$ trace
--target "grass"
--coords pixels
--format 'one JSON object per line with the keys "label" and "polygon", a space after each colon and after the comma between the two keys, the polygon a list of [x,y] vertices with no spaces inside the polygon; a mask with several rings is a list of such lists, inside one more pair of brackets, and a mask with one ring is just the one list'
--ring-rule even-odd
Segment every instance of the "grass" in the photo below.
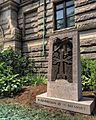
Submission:
{"label": "grass", "polygon": [[61,114],[51,113],[47,111],[39,109],[32,108],[21,106],[17,104],[18,105],[14,104],[16,105],[8,104],[10,105],[6,104],[1,104],[0,107],[0,120],[96,120],[96,117],[85,118],[81,115],[80,114],[78,115],[79,114],[74,115],[68,114]]}

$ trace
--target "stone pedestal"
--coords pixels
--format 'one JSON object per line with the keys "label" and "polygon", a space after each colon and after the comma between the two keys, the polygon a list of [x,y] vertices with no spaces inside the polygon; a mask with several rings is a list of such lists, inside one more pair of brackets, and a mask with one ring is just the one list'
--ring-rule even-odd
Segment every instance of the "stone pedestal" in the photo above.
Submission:
{"label": "stone pedestal", "polygon": [[39,94],[36,98],[36,102],[40,104],[51,106],[67,110],[82,113],[87,114],[91,114],[94,108],[94,99],[88,98],[83,98],[82,95],[81,77],[80,62],[80,49],[79,36],[77,31],[75,30],[71,30],[73,31],[63,32],[59,34],[55,34],[49,38],[49,43],[50,41],[49,48],[49,55],[48,74],[48,78],[47,93],[40,95]]}
{"label": "stone pedestal", "polygon": [[50,106],[63,109],[76,112],[85,114],[89,114],[90,115],[94,108],[95,104],[95,103],[94,99],[90,98],[84,97],[79,101],[75,101],[62,99],[58,98],[50,97],[47,96],[47,93],[43,93],[45,94],[38,95],[36,98],[36,103],[48,106]]}

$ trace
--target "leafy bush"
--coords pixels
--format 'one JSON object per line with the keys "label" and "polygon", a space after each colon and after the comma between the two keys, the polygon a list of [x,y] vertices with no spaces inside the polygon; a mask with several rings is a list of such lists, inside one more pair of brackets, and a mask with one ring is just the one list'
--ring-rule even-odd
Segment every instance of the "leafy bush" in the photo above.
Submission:
{"label": "leafy bush", "polygon": [[15,94],[20,90],[21,90],[22,84],[19,78],[19,74],[13,74],[13,70],[11,66],[6,66],[8,65],[4,62],[0,62],[0,95],[7,96],[11,96]]}
{"label": "leafy bush", "polygon": [[92,90],[96,91],[96,60],[86,59],[82,58],[81,61],[81,71],[82,85],[82,89],[85,90]]}
{"label": "leafy bush", "polygon": [[34,74],[27,74],[27,75],[22,77],[21,80],[24,86],[25,85],[36,85],[43,84],[47,84],[47,76],[46,75]]}
{"label": "leafy bush", "polygon": [[8,48],[8,49],[1,52],[0,53],[0,95],[6,96],[10,96],[11,94],[11,96],[15,94],[19,91],[20,91],[23,85],[30,85],[35,84],[35,85],[43,83],[45,83],[46,79],[46,77],[42,75],[36,75],[32,74],[34,73],[34,68],[33,64],[35,64],[31,61],[29,61],[29,58],[21,53],[20,51],[18,52],[14,51],[12,48]]}
{"label": "leafy bush", "polygon": [[29,73],[30,72],[30,68],[32,67],[28,57],[24,55],[19,51],[20,52],[15,51],[11,48],[7,48],[9,49],[3,51],[3,52],[0,53],[0,60],[1,62],[5,62],[7,65],[12,67],[13,68],[13,72],[14,74],[18,74],[22,76],[23,75],[25,75]]}
{"label": "leafy bush", "polygon": [[27,75],[30,71],[31,72],[29,68],[30,68],[30,63],[28,57],[23,55],[20,51],[18,52],[14,51],[12,48],[8,48],[8,49],[1,52],[0,53],[0,95],[8,96],[16,94],[17,92],[21,90],[21,88],[23,85],[22,81],[21,80],[21,76]]}

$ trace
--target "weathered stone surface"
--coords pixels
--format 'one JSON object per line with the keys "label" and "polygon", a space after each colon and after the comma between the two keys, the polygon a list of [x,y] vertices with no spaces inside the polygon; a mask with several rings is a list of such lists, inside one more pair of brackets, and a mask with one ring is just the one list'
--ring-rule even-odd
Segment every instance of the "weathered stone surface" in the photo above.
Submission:
{"label": "weathered stone surface", "polygon": [[89,58],[96,58],[96,30],[94,29],[92,30],[84,31],[80,32],[80,36],[81,42],[80,43],[81,49],[80,50],[81,52],[81,56]]}
{"label": "weathered stone surface", "polygon": [[[20,50],[20,46],[18,41],[18,45],[16,41],[20,40],[21,38],[21,32],[18,27],[17,22],[17,13],[18,7],[19,3],[18,5],[19,0],[16,1],[16,0],[11,1],[7,0],[5,1],[7,2],[3,1],[3,4],[0,4],[0,9],[1,7],[0,12],[1,12],[0,17],[0,25],[2,29],[2,35],[3,33],[2,37],[3,35],[4,48],[6,48],[10,46],[14,47],[15,48],[19,48]],[[10,40],[10,45],[8,46],[9,43],[8,43]],[[1,40],[2,42],[2,39]]]}
{"label": "weathered stone surface", "polygon": [[84,30],[82,31],[87,30],[91,29],[96,28],[96,23],[95,25],[96,21],[96,16],[95,12],[96,6],[96,2],[92,1],[94,2],[88,0],[85,0],[81,1],[75,1],[75,5],[77,5],[75,9],[75,17],[76,15],[75,20],[77,29],[81,31]]}
{"label": "weathered stone surface", "polygon": [[83,22],[76,23],[77,28],[79,31],[92,29],[95,28],[96,28],[96,19],[90,19],[92,20],[87,20]]}
{"label": "weathered stone surface", "polygon": [[75,9],[75,14],[80,14],[88,11],[95,10],[96,8],[96,2],[94,3],[90,4],[92,5],[88,4],[84,6],[78,7]]}
{"label": "weathered stone surface", "polygon": [[[79,84],[80,80],[81,81],[80,77],[79,64],[79,60],[78,60],[80,56],[79,55],[79,46],[78,33],[76,31],[66,32],[64,34],[63,30],[62,33],[54,35],[49,38],[50,42],[49,47],[49,63],[48,68],[49,66],[48,73],[48,77],[49,81],[48,82],[47,93],[48,97],[54,97],[63,99],[74,100],[79,101],[77,100],[81,99],[81,83]],[[56,55],[55,54],[56,59],[55,57],[54,59],[54,51],[56,51],[59,50],[59,53],[55,53]],[[69,65],[70,65],[69,69],[70,71],[68,75],[67,65]],[[68,40],[70,40],[71,45],[63,44],[66,43],[68,43]],[[59,43],[56,45],[54,49],[55,42]],[[67,45],[68,48],[65,47],[65,45]],[[69,50],[66,52],[67,48]],[[59,75],[60,77],[58,78],[57,76]],[[64,57],[66,58],[64,61]],[[56,40],[59,39],[58,41]],[[64,47],[66,48],[61,48]],[[55,68],[54,66],[55,63]],[[64,41],[64,43],[62,42]],[[64,65],[65,63],[65,67]],[[61,62],[58,62],[59,61]],[[68,64],[67,63],[68,61]],[[60,75],[59,74],[60,72]],[[68,89],[69,88],[71,89]]]}
{"label": "weathered stone surface", "polygon": [[81,54],[81,57],[91,59],[96,59],[96,51],[95,53],[93,52],[94,53],[91,52],[89,53],[87,53]]}
{"label": "weathered stone surface", "polygon": [[95,19],[96,18],[96,14],[95,11],[90,11],[90,12],[77,15],[76,16],[75,18],[76,22],[80,22],[91,19]]}
{"label": "weathered stone surface", "polygon": [[30,58],[35,61],[33,62],[47,62],[48,61],[48,57],[37,57],[33,58],[34,57]]}
{"label": "weathered stone surface", "polygon": [[36,73],[43,74],[47,74],[47,72],[48,72],[46,68],[36,68]]}
{"label": "weathered stone surface", "polygon": [[48,62],[44,62],[40,63],[41,62],[35,62],[35,67],[38,68],[48,68]]}
{"label": "weathered stone surface", "polygon": [[81,54],[88,53],[92,53],[96,52],[96,46],[90,46],[88,47],[87,45],[86,47],[82,47],[80,50]]}
{"label": "weathered stone surface", "polygon": [[[22,47],[24,47],[23,52],[26,52],[24,53],[29,52],[41,52],[42,51],[42,47],[43,43],[42,45],[42,39],[38,39],[40,40],[35,40],[31,41],[33,40],[26,42],[24,42],[24,46]],[[49,46],[47,44],[47,39],[45,42],[45,50],[48,51],[49,50]]]}
{"label": "weathered stone surface", "polygon": [[11,47],[15,50],[20,50],[21,48],[21,43],[16,41],[6,41],[6,43],[5,43],[3,48],[6,49],[10,46]]}
{"label": "weathered stone surface", "polygon": [[81,41],[80,46],[83,47],[92,47],[96,46],[96,37],[92,39],[92,38],[85,39]]}
{"label": "weathered stone surface", "polygon": [[36,98],[36,102],[39,104],[50,106],[59,108],[67,110],[81,113],[86,114],[91,114],[91,113],[94,109],[95,103],[94,99],[90,98],[82,98],[82,100],[80,101],[76,101],[66,100],[58,98],[50,97],[47,96],[47,93],[43,93],[45,94],[38,95]]}
{"label": "weathered stone surface", "polygon": [[75,7],[83,6],[87,4],[89,4],[95,2],[94,0],[75,0]]}

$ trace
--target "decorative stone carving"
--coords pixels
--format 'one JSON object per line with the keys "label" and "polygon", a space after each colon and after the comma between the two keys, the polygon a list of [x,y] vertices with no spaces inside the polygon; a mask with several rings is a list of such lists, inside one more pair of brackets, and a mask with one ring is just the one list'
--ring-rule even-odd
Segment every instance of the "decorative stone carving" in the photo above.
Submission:
{"label": "decorative stone carving", "polygon": [[54,40],[53,47],[53,56],[52,60],[53,58],[52,62],[53,60],[52,67],[53,67],[52,72],[53,72],[52,76],[52,80],[60,79],[64,79],[70,81],[68,82],[72,82],[72,39],[68,38],[64,38],[62,39],[56,38],[56,40]]}

